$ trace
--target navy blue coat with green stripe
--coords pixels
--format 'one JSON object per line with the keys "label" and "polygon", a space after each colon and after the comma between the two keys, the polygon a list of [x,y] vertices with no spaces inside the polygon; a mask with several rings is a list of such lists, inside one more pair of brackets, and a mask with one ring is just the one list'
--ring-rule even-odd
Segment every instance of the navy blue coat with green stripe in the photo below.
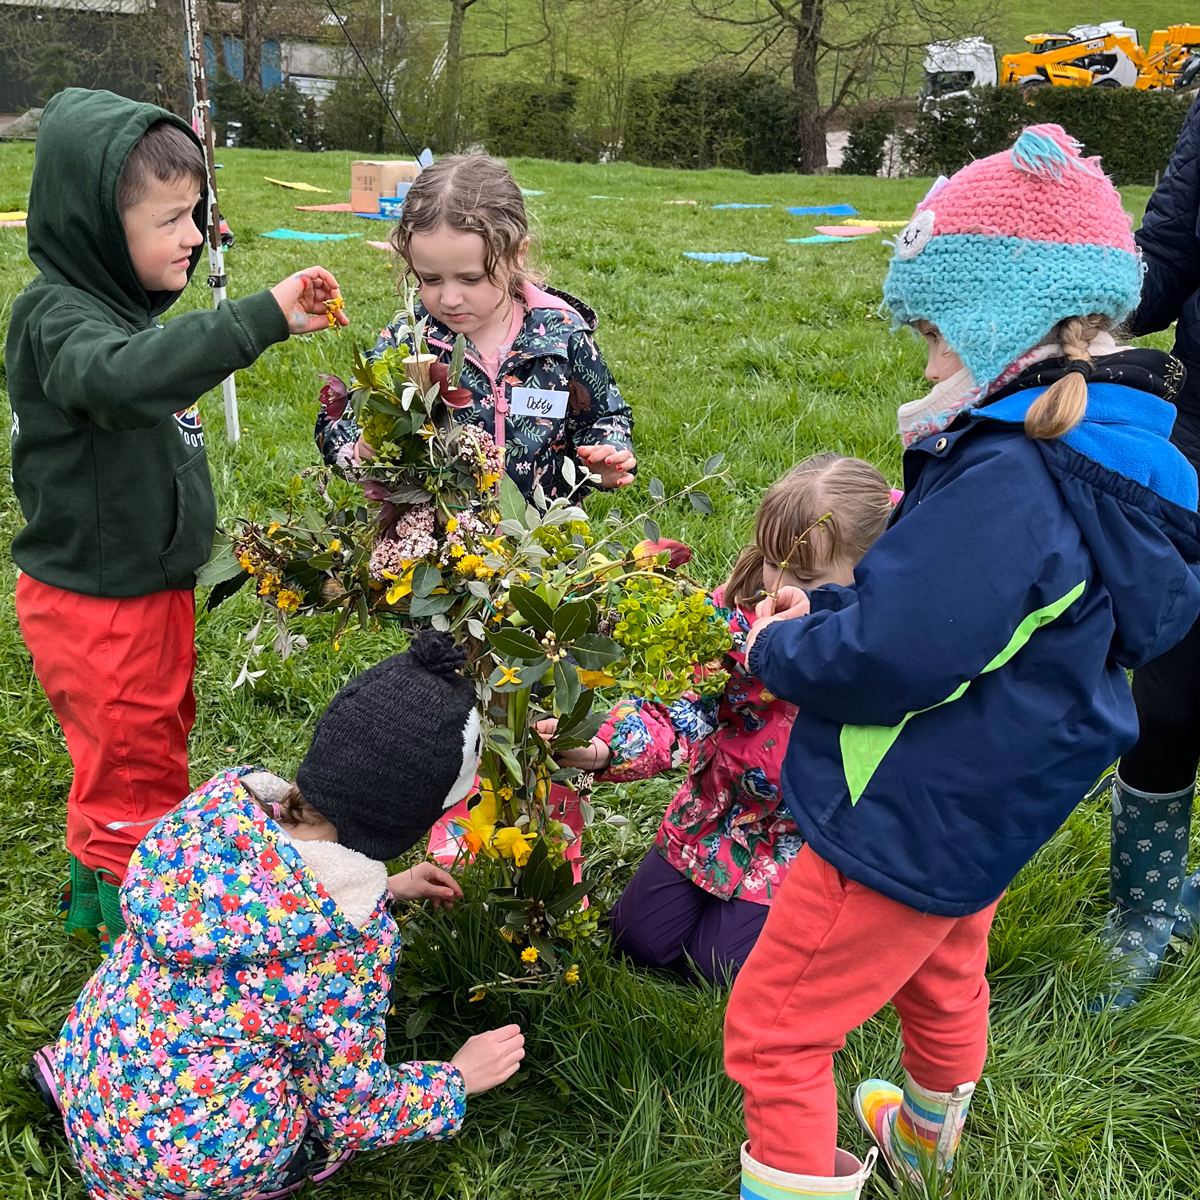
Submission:
{"label": "navy blue coat with green stripe", "polygon": [[752,649],[747,669],[799,709],[782,772],[783,797],[811,848],[847,876],[919,911],[957,917],[978,911],[998,898],[1021,868],[1060,826],[1098,776],[1137,740],[1137,719],[1125,673],[1174,646],[1200,614],[1200,537],[1196,471],[1168,440],[1176,410],[1158,397],[1117,383],[1090,384],[1087,418],[1059,441],[1032,440],[1022,431],[1025,412],[1044,387],[1011,394],[908,449],[904,462],[906,494],[889,528],[859,563],[853,586],[811,590],[809,616],[768,625]]}

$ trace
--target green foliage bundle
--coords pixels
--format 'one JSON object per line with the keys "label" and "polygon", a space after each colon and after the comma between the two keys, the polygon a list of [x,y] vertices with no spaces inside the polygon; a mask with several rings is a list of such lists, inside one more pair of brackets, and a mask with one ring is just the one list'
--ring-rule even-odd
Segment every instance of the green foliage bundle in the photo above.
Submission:
{"label": "green foliage bundle", "polygon": [[980,88],[965,96],[949,97],[918,112],[916,128],[906,141],[905,159],[913,174],[951,174],[971,160],[1007,149],[1022,127],[1051,122],[1061,125],[1084,145],[1086,155],[1101,155],[1104,167],[1118,185],[1153,184],[1165,169],[1187,111],[1187,101],[1171,94],[1124,88],[1071,88],[1047,86],[1034,91],[1027,101],[1017,87]]}
{"label": "green foliage bundle", "polygon": [[489,91],[484,108],[487,148],[491,153],[504,157],[523,156],[576,162],[595,159],[595,154],[586,153],[575,131],[575,116],[578,81],[570,77],[556,83],[505,82]]}
{"label": "green foliage bundle", "polygon": [[658,75],[637,80],[631,85],[627,123],[621,157],[634,163],[659,167],[699,169],[718,167],[744,169],[754,174],[796,171],[799,151],[794,94],[776,79],[761,73],[739,74],[702,68],[672,76]]}
{"label": "green foliage bundle", "polygon": [[858,112],[851,118],[849,126],[849,139],[839,173],[852,175],[877,176],[882,168],[887,139],[897,131],[896,114],[886,108],[872,112]]}
{"label": "green foliage bundle", "polygon": [[317,150],[321,148],[320,128],[316,107],[290,82],[265,90],[257,89],[223,73],[214,87],[214,112],[218,126],[216,130],[218,145],[223,145],[230,122],[239,124],[235,137],[236,145],[258,149],[298,149]]}

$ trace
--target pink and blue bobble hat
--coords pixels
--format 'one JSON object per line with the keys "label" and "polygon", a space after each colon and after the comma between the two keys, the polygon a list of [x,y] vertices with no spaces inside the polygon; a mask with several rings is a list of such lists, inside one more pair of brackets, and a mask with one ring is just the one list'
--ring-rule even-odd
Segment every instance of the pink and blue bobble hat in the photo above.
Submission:
{"label": "pink and blue bobble hat", "polygon": [[918,207],[913,220],[898,236],[884,286],[884,302],[897,326],[923,319],[936,326],[980,385],[994,380],[1020,356],[1043,340],[1059,322],[1073,316],[1104,314],[1118,324],[1138,305],[1143,268],[1120,197],[1095,158],[1082,158],[1079,144],[1056,124],[1025,128],[1011,149],[970,163],[948,180],[939,180]]}

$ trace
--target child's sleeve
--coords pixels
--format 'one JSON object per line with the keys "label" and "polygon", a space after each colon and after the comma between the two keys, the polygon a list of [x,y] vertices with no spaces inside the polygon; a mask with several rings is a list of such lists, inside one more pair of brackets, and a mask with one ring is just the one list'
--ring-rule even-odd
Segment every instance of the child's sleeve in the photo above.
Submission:
{"label": "child's sleeve", "polygon": [[1080,536],[1071,515],[1047,507],[1042,487],[1008,455],[999,453],[974,462],[953,480],[925,497],[881,536],[858,565],[855,587],[813,589],[810,615],[767,625],[753,644],[747,667],[775,694],[808,713],[847,725],[894,727],[911,714],[945,702],[1010,648],[1027,621],[1035,628],[1059,605],[1069,606],[1084,591],[1090,575],[1087,552],[1064,550]]}
{"label": "child's sleeve", "polygon": [[614,707],[597,735],[610,748],[611,762],[601,777],[606,782],[623,782],[648,778],[688,762],[695,746],[717,728],[717,698],[704,699],[688,694],[669,706],[642,700],[623,700]]}
{"label": "child's sleeve", "polygon": [[34,341],[43,389],[50,401],[72,417],[88,419],[104,429],[120,431],[154,427],[170,415],[189,406],[235,370],[247,368],[271,345],[289,337],[287,321],[272,293],[265,291],[240,299],[222,302],[218,308],[191,311],[169,320],[164,325],[129,334],[85,308],[65,303],[48,310],[38,323]]}
{"label": "child's sleeve", "polygon": [[572,335],[569,345],[569,360],[570,374],[568,411],[566,424],[569,441],[573,446],[610,444],[619,449],[633,450],[633,416],[591,334],[585,330]]}
{"label": "child's sleeve", "polygon": [[[465,1111],[465,1085],[461,1074],[451,1062],[419,1061],[389,1066],[385,1060],[386,1033],[385,1021],[390,1002],[389,981],[370,980],[360,985],[357,980],[368,968],[355,959],[320,977],[304,1013],[308,1055],[301,1086],[305,1104],[323,1142],[335,1148],[368,1149],[421,1139],[445,1140],[459,1132]],[[348,987],[339,987],[351,973],[356,981]],[[338,979],[339,992],[327,985]],[[316,969],[326,966],[328,960],[319,960]]]}

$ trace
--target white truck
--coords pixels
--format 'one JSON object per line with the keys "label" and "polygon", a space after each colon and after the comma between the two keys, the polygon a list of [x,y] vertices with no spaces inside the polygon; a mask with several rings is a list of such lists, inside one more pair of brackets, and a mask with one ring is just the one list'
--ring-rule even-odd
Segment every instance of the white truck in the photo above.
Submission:
{"label": "white truck", "polygon": [[994,47],[979,36],[964,39],[932,43],[927,46],[924,64],[924,81],[921,91],[921,100],[940,99],[954,95],[966,94],[970,88],[995,85],[998,79]]}

